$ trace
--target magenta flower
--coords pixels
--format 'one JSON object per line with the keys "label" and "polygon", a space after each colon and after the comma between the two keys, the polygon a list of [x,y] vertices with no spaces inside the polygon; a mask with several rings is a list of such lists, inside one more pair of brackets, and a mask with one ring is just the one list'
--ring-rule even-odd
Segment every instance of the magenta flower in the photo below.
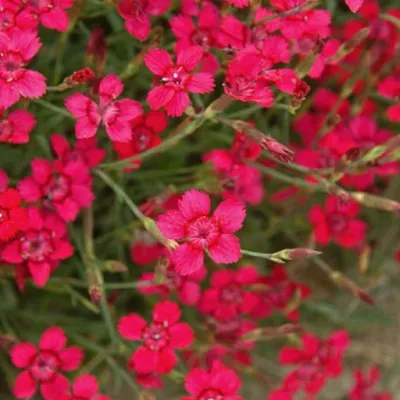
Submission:
{"label": "magenta flower", "polygon": [[102,121],[107,134],[111,140],[126,142],[130,140],[132,136],[130,122],[135,118],[143,114],[142,106],[136,101],[129,99],[115,100],[123,92],[123,84],[119,78],[113,74],[109,74],[100,81],[99,88],[99,95],[100,101],[99,105],[88,97],[80,93],[76,93],[68,97],[65,102],[66,107],[78,120],[75,127],[75,134],[78,139],[89,138],[95,135]]}
{"label": "magenta flower", "polygon": [[346,3],[350,10],[354,13],[355,13],[361,8],[364,3],[365,0],[345,0]]}
{"label": "magenta flower", "polygon": [[95,376],[86,374],[77,377],[74,382],[72,386],[72,394],[66,394],[62,396],[60,400],[111,400],[110,397],[98,393],[99,391],[99,385],[97,380]]}
{"label": "magenta flower", "polygon": [[29,399],[34,396],[39,385],[41,394],[45,400],[59,400],[64,394],[68,392],[69,381],[60,373],[66,371],[72,371],[78,368],[83,358],[83,353],[81,349],[75,346],[65,348],[67,340],[63,330],[58,327],[52,327],[43,332],[40,340],[38,349],[32,344],[28,342],[21,342],[13,347],[10,354],[12,363],[18,368],[25,369],[16,378],[13,391],[15,397],[19,399]]}
{"label": "magenta flower", "polygon": [[24,68],[40,49],[41,44],[34,31],[25,31],[15,30],[8,33],[9,35],[0,32],[0,108],[6,109],[16,103],[22,98],[39,98],[45,93],[46,89],[45,77],[41,74],[35,71]]}
{"label": "magenta flower", "polygon": [[132,313],[125,316],[120,319],[118,325],[118,331],[125,339],[132,340],[140,340],[144,342],[133,354],[129,364],[134,367],[139,374],[147,374],[153,372],[164,374],[168,373],[174,368],[178,361],[174,350],[186,348],[191,345],[194,339],[194,334],[192,329],[187,323],[179,323],[181,312],[177,304],[169,301],[164,301],[156,304],[153,310],[153,322],[149,324],[141,317],[137,314]]}
{"label": "magenta flower", "polygon": [[31,275],[33,280],[38,287],[42,287],[46,284],[53,269],[58,266],[59,262],[72,256],[74,250],[67,238],[67,226],[54,214],[46,214],[40,210],[34,207],[27,208],[28,216],[28,221],[23,231],[20,236],[11,241],[2,248],[1,258],[6,262],[18,265],[22,264],[26,265]]}
{"label": "magenta flower", "polygon": [[259,297],[249,286],[257,283],[259,276],[256,267],[252,266],[244,266],[235,271],[226,269],[217,271],[213,273],[210,283],[211,287],[203,292],[199,305],[200,312],[212,315],[216,320],[225,320],[237,317],[251,312],[256,307],[260,300]]}
{"label": "magenta flower", "polygon": [[241,258],[240,244],[238,238],[232,234],[242,227],[246,212],[243,204],[234,200],[228,200],[222,201],[210,217],[210,197],[205,193],[195,190],[188,190],[178,202],[178,209],[169,211],[158,218],[157,225],[161,232],[168,238],[180,241],[180,245],[173,251],[172,258],[177,272],[183,275],[188,275],[200,269],[204,263],[204,251],[207,251],[214,262],[226,264],[237,262]]}
{"label": "magenta flower", "polygon": [[46,0],[42,1],[28,0],[26,3],[26,11],[32,14],[32,15],[36,21],[40,21],[45,28],[53,29],[59,31],[67,31],[69,23],[68,16],[66,9],[70,8],[73,4],[74,0]]}
{"label": "magenta flower", "polygon": [[364,240],[367,227],[366,222],[354,218],[359,214],[360,210],[359,204],[353,201],[348,201],[345,205],[336,197],[331,195],[327,197],[324,209],[319,205],[313,206],[309,214],[309,218],[314,228],[314,235],[317,243],[323,246],[327,245],[331,239],[344,248],[354,248]]}
{"label": "magenta flower", "polygon": [[182,115],[191,102],[187,92],[198,93],[202,94],[212,91],[214,87],[214,81],[213,76],[209,73],[192,73],[203,58],[203,49],[199,46],[193,46],[177,52],[176,62],[174,64],[170,55],[167,51],[160,49],[155,49],[148,52],[145,57],[144,61],[149,70],[159,77],[161,84],[151,89],[147,96],[147,100],[151,109],[157,110],[164,107],[168,115],[178,117]]}
{"label": "magenta flower", "polygon": [[149,35],[151,27],[151,21],[149,16],[159,16],[165,13],[170,6],[172,0],[121,0],[118,5],[118,12],[125,21],[125,28],[131,35],[139,40],[143,41],[147,39]]}
{"label": "magenta flower", "polygon": [[18,184],[18,188],[23,198],[26,202],[33,203],[40,201],[44,207],[57,213],[66,223],[75,220],[81,208],[89,207],[92,203],[94,199],[94,195],[92,191],[92,179],[89,173],[88,167],[81,161],[69,161],[65,163],[59,160],[52,162],[45,159],[36,159],[31,162],[32,176],[23,178]]}
{"label": "magenta flower", "polygon": [[29,112],[25,110],[14,110],[8,114],[8,116],[0,121],[0,142],[15,144],[24,144],[28,143],[30,139],[29,134],[36,124],[36,121],[33,115]]}
{"label": "magenta flower", "polygon": [[196,368],[188,373],[185,380],[185,387],[191,396],[180,397],[180,400],[201,400],[205,399],[238,400],[244,400],[237,395],[241,385],[241,381],[240,380],[233,370],[227,368],[219,361],[214,361],[211,368],[207,370]]}
{"label": "magenta flower", "polygon": [[354,375],[355,383],[349,394],[349,400],[392,400],[393,398],[390,393],[386,390],[379,390],[376,386],[378,385],[381,378],[380,373],[377,366],[372,366],[369,370],[364,373],[362,370],[355,370]]}

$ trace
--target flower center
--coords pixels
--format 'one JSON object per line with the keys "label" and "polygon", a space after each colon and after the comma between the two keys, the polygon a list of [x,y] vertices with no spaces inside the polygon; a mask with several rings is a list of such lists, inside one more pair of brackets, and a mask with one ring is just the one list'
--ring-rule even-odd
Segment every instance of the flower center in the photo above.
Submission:
{"label": "flower center", "polygon": [[30,260],[36,262],[42,262],[48,258],[48,257],[53,251],[50,234],[47,232],[39,232],[29,231],[21,240],[21,252],[22,258]]}
{"label": "flower center", "polygon": [[347,227],[347,221],[343,215],[344,214],[338,213],[334,213],[330,215],[329,214],[329,219],[331,230],[336,234],[340,234],[344,232]]}
{"label": "flower center", "polygon": [[6,209],[0,208],[0,223],[3,223],[8,221],[9,219],[9,213]]}
{"label": "flower center", "polygon": [[203,391],[198,398],[198,400],[223,400],[223,396],[220,391],[213,389],[208,389],[204,391]]}
{"label": "flower center", "polygon": [[241,300],[241,292],[240,288],[235,283],[224,288],[221,292],[221,298],[224,302],[231,303],[239,303]]}
{"label": "flower center", "polygon": [[185,71],[183,67],[171,67],[161,79],[165,86],[176,90],[182,90],[184,89],[186,84],[189,77],[189,74]]}
{"label": "flower center", "polygon": [[143,125],[139,126],[138,126],[133,129],[133,135],[132,140],[138,151],[142,151],[148,148],[148,147],[150,143],[150,139],[153,135],[153,131],[149,128]]}
{"label": "flower center", "polygon": [[219,229],[213,220],[206,216],[202,216],[192,222],[189,226],[188,231],[188,235],[190,242],[199,248],[203,249],[214,242],[218,238],[219,234]]}
{"label": "flower center", "polygon": [[22,68],[24,63],[20,53],[15,52],[11,52],[3,53],[0,52],[0,77],[8,82],[18,79],[18,74],[23,72]]}
{"label": "flower center", "polygon": [[54,175],[50,179],[46,185],[45,184],[44,190],[46,194],[46,198],[50,201],[62,201],[67,195],[69,191],[69,183],[66,177],[61,175],[59,176]]}
{"label": "flower center", "polygon": [[31,367],[31,372],[34,379],[38,381],[47,381],[51,379],[58,368],[59,364],[59,360],[58,360],[57,356],[50,352],[41,352],[35,359]]}
{"label": "flower center", "polygon": [[210,45],[211,45],[211,39],[208,33],[204,31],[198,30],[196,30],[192,35],[191,40],[193,44],[196,44],[200,46],[205,50],[207,51],[208,50]]}
{"label": "flower center", "polygon": [[149,349],[154,351],[158,351],[168,346],[170,338],[169,334],[165,327],[159,324],[153,324],[146,328],[143,334],[143,339],[145,340],[145,344]]}

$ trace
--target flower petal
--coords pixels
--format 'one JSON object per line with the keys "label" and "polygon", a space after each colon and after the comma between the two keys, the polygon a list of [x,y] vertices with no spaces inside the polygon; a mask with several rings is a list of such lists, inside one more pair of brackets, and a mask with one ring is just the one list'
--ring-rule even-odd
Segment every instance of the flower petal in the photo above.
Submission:
{"label": "flower petal", "polygon": [[194,189],[192,189],[185,192],[182,197],[178,202],[178,208],[181,213],[187,220],[191,220],[198,217],[202,216],[209,215],[210,211],[211,205],[210,197],[205,193]]}
{"label": "flower petal", "polygon": [[170,327],[169,332],[171,337],[170,340],[170,346],[173,348],[183,349],[186,348],[192,344],[194,340],[194,333],[192,328],[188,324],[184,323],[177,323]]}
{"label": "flower petal", "polygon": [[14,383],[13,392],[14,396],[18,399],[27,399],[31,398],[35,394],[37,387],[37,382],[34,380],[29,371],[24,371],[18,375]]}
{"label": "flower petal", "polygon": [[159,49],[155,49],[150,51],[145,55],[144,62],[147,67],[152,73],[156,75],[161,76],[165,73],[166,69],[167,69],[173,65],[170,54],[165,50]]}
{"label": "flower petal", "polygon": [[167,300],[157,303],[153,310],[153,321],[163,323],[169,326],[174,324],[180,319],[181,313],[179,306],[175,303],[168,300]]}
{"label": "flower petal", "polygon": [[16,367],[21,368],[27,368],[30,364],[33,358],[37,353],[37,351],[34,345],[28,342],[23,342],[15,345],[12,349],[10,354],[12,362]]}
{"label": "flower petal", "polygon": [[67,340],[64,332],[62,328],[56,327],[52,327],[44,331],[40,339],[39,346],[40,350],[48,350],[58,352],[64,348],[66,344]]}
{"label": "flower petal", "polygon": [[182,239],[186,237],[185,227],[186,223],[186,220],[179,211],[175,210],[171,210],[166,213],[159,216],[157,220],[157,226],[158,228],[164,236],[170,239]]}
{"label": "flower petal", "polygon": [[221,202],[214,212],[213,215],[218,221],[221,228],[224,233],[231,233],[235,232],[241,228],[246,215],[246,211],[243,203],[233,200],[229,199]]}
{"label": "flower petal", "polygon": [[184,243],[177,247],[174,251],[172,255],[172,260],[175,265],[175,270],[178,274],[183,275],[189,275],[202,268],[204,263],[204,254],[203,250],[195,248],[188,243]]}
{"label": "flower petal", "polygon": [[119,333],[126,339],[131,340],[140,340],[142,335],[143,330],[147,324],[143,318],[136,314],[131,313],[127,315],[120,318],[117,328]]}
{"label": "flower petal", "polygon": [[86,374],[80,376],[76,378],[75,382],[73,384],[73,393],[75,397],[89,398],[99,392],[99,386],[96,377],[92,375]]}
{"label": "flower petal", "polygon": [[209,253],[212,260],[217,263],[221,263],[225,264],[234,263],[238,261],[241,257],[240,245],[239,241],[237,237],[231,234],[222,234],[216,242],[212,246],[208,248]]}
{"label": "flower petal", "polygon": [[84,354],[82,349],[76,346],[72,346],[67,348],[60,351],[59,356],[61,363],[61,370],[66,371],[72,371],[79,368],[80,365],[84,357]]}
{"label": "flower petal", "polygon": [[59,400],[68,393],[69,389],[69,382],[67,378],[62,375],[56,373],[54,377],[51,381],[41,383],[40,391],[42,395],[45,400]]}

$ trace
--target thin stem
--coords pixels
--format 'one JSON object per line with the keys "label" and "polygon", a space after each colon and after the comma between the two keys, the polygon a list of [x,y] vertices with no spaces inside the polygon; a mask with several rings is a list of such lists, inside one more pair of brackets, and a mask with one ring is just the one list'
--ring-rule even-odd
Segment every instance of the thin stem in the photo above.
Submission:
{"label": "thin stem", "polygon": [[241,249],[241,253],[244,255],[247,255],[253,257],[265,259],[271,260],[272,257],[273,259],[273,254],[266,253],[262,253]]}
{"label": "thin stem", "polygon": [[73,116],[64,109],[60,107],[54,105],[44,100],[40,99],[34,99],[33,102],[41,105],[46,108],[64,116],[69,118],[73,119]]}

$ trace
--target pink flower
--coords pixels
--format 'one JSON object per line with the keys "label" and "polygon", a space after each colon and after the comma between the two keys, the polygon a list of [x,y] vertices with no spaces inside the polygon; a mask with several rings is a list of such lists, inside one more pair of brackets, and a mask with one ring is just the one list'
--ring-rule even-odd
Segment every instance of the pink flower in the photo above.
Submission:
{"label": "pink flower", "polygon": [[118,12],[125,21],[125,28],[131,35],[139,40],[143,41],[147,39],[149,35],[151,27],[151,22],[149,16],[159,16],[166,12],[170,6],[172,0],[121,0],[118,5]]}
{"label": "pink flower", "polygon": [[226,264],[237,262],[241,258],[240,244],[238,238],[232,234],[241,228],[246,214],[243,204],[233,200],[222,201],[210,218],[210,197],[205,193],[195,190],[188,190],[178,202],[178,209],[169,211],[158,218],[157,225],[160,230],[167,238],[181,241],[180,245],[173,251],[172,259],[179,274],[188,275],[200,269],[204,263],[204,251],[206,250],[214,262]]}
{"label": "pink flower", "polygon": [[176,365],[178,361],[175,353],[175,349],[183,349],[189,347],[192,343],[194,339],[194,334],[192,329],[188,324],[178,322],[181,316],[181,312],[177,304],[169,301],[164,301],[156,304],[153,310],[153,322],[149,324],[141,317],[137,314],[128,314],[120,319],[118,325],[118,331],[125,339],[132,340],[140,340],[144,343],[133,353],[130,363],[140,375],[155,372],[162,374],[169,373]]}
{"label": "pink flower", "polygon": [[68,15],[65,10],[69,8],[73,5],[73,0],[47,0],[39,2],[32,0],[28,0],[26,4],[26,10],[29,12],[38,20],[47,28],[52,29],[59,31],[67,31],[69,22],[68,19]]}
{"label": "pink flower", "polygon": [[203,57],[203,50],[199,45],[177,51],[176,63],[173,63],[171,57],[167,51],[160,49],[155,49],[148,52],[145,57],[144,61],[149,70],[159,77],[161,84],[151,89],[147,96],[147,100],[151,109],[157,110],[164,107],[168,115],[178,117],[182,115],[190,103],[188,92],[203,94],[212,91],[214,87],[214,80],[211,74],[207,73],[192,73]]}
{"label": "pink flower", "polygon": [[29,112],[25,110],[14,110],[8,114],[8,116],[0,121],[0,142],[15,144],[24,144],[28,143],[30,139],[29,134],[36,124],[36,121],[33,115]]}
{"label": "pink flower", "polygon": [[258,281],[259,291],[259,306],[250,311],[253,318],[266,318],[276,311],[282,312],[291,321],[299,321],[299,313],[298,309],[299,303],[311,294],[311,289],[307,286],[301,283],[290,280],[285,268],[281,265],[275,265],[270,274],[270,275],[260,277]]}
{"label": "pink flower", "polygon": [[364,2],[364,0],[345,0],[346,3],[350,10],[354,13],[355,13],[360,9]]}
{"label": "pink flower", "polygon": [[202,295],[199,306],[201,312],[211,315],[218,320],[225,320],[250,313],[258,304],[260,299],[256,293],[252,291],[251,285],[256,284],[259,278],[257,269],[253,266],[244,266],[235,271],[226,269],[217,271],[212,274],[210,284],[211,288],[205,290]]}
{"label": "pink flower", "polygon": [[364,240],[367,227],[366,223],[360,220],[354,218],[359,214],[360,210],[359,204],[353,201],[349,201],[345,204],[333,195],[329,195],[326,200],[324,209],[319,204],[312,207],[309,214],[309,219],[313,226],[315,239],[318,244],[325,246],[332,240],[344,248],[353,248],[360,244]]}
{"label": "pink flower", "polygon": [[36,159],[31,162],[32,177],[25,177],[18,183],[18,188],[24,200],[29,203],[34,203],[41,200],[42,205],[48,209],[57,213],[66,223],[75,220],[81,208],[89,207],[92,203],[94,199],[94,195],[92,191],[92,180],[87,167],[82,161],[69,161],[65,163],[59,160],[52,162],[45,159]]}
{"label": "pink flower", "polygon": [[80,93],[76,93],[68,97],[65,102],[66,107],[78,120],[75,127],[75,134],[78,139],[89,138],[95,135],[101,122],[103,123],[107,134],[111,140],[124,142],[128,142],[132,136],[130,125],[131,121],[143,113],[141,105],[136,101],[129,99],[115,100],[123,92],[123,84],[119,78],[113,74],[109,74],[100,81],[99,88],[99,93],[100,101],[99,105],[88,97]]}
{"label": "pink flower", "polygon": [[80,376],[76,378],[72,386],[72,394],[67,394],[62,397],[61,396],[61,400],[111,400],[110,397],[103,395],[99,394],[99,386],[96,377],[92,375],[85,374]]}
{"label": "pink flower", "polygon": [[[161,111],[151,111],[131,121],[132,136],[129,142],[124,142],[114,141],[113,144],[114,148],[118,154],[119,158],[124,159],[134,156],[148,149],[158,146],[162,142],[159,134],[165,130],[168,124],[168,120],[165,114]],[[133,165],[137,167],[141,165],[141,160],[137,160],[132,162]]]}
{"label": "pink flower", "polygon": [[374,386],[377,386],[380,380],[380,372],[376,366],[372,366],[365,374],[362,370],[357,370],[354,372],[355,384],[351,390],[349,394],[349,400],[392,400],[392,397],[389,392],[385,390],[380,391]]}
{"label": "pink flower", "polygon": [[25,209],[21,205],[21,196],[17,190],[10,188],[0,192],[0,243],[7,241],[14,238],[18,232],[25,228],[27,221],[27,214]]}
{"label": "pink flower", "polygon": [[16,103],[22,98],[36,98],[40,97],[45,93],[46,89],[45,77],[41,74],[35,71],[24,68],[40,49],[41,44],[34,31],[24,31],[16,30],[11,32],[7,35],[0,32],[0,108],[6,109]]}
{"label": "pink flower", "polygon": [[184,15],[178,15],[172,18],[170,22],[172,31],[177,39],[176,48],[179,50],[186,49],[194,45],[198,45],[202,47],[204,51],[201,63],[201,71],[215,74],[219,67],[219,63],[217,59],[209,49],[213,47],[222,47],[218,44],[217,35],[221,18],[219,9],[214,5],[210,3],[205,3],[202,7],[197,18],[197,27],[190,16]]}
{"label": "pink flower", "polygon": [[250,0],[225,0],[226,2],[235,6],[239,8],[244,8],[244,7],[248,6]]}
{"label": "pink flower", "polygon": [[21,342],[13,347],[10,354],[12,363],[17,367],[25,370],[16,377],[13,392],[15,397],[19,399],[29,399],[34,396],[39,385],[41,394],[45,400],[58,400],[68,391],[69,385],[69,381],[60,373],[66,371],[72,371],[78,368],[83,358],[83,351],[78,347],[65,347],[67,340],[63,330],[57,327],[52,327],[43,332],[40,340],[38,349],[32,344],[28,342]]}
{"label": "pink flower", "polygon": [[[287,391],[293,394],[303,389],[308,395],[316,395],[323,387],[329,378],[334,378],[340,375],[342,371],[342,360],[344,352],[349,345],[349,337],[346,331],[335,331],[327,340],[321,340],[311,334],[307,333],[303,334],[302,339],[302,345],[300,348],[294,347],[288,347],[281,350],[279,357],[279,362],[284,365],[296,365],[296,368],[283,379],[282,388],[278,390],[278,393]],[[272,393],[270,399],[278,399],[277,393]]]}
{"label": "pink flower", "polygon": [[185,388],[192,395],[183,397],[179,400],[201,400],[205,399],[238,400],[243,400],[241,397],[237,396],[241,383],[235,372],[227,368],[220,361],[215,361],[209,370],[205,370],[197,368],[194,369],[187,374],[185,381]]}
{"label": "pink flower", "polygon": [[86,166],[86,167],[90,169],[100,164],[106,155],[106,150],[96,147],[96,138],[80,139],[76,140],[74,149],[72,148],[65,137],[56,133],[51,135],[50,142],[53,150],[59,160],[66,164],[71,161],[83,162]]}
{"label": "pink flower", "polygon": [[36,285],[42,287],[46,284],[53,269],[59,265],[60,261],[68,258],[72,256],[74,250],[67,238],[67,229],[65,224],[54,214],[47,214],[40,210],[34,207],[27,208],[28,216],[28,221],[23,232],[15,239],[6,244],[2,250],[1,256],[4,261],[13,264],[26,264],[27,267]]}

